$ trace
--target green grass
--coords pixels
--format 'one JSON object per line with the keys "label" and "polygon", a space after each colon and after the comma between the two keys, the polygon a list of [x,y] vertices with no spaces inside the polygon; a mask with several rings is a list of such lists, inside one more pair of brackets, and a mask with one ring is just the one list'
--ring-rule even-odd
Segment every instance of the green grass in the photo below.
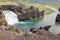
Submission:
{"label": "green grass", "polygon": [[51,4],[51,6],[57,9],[60,7],[60,4]]}

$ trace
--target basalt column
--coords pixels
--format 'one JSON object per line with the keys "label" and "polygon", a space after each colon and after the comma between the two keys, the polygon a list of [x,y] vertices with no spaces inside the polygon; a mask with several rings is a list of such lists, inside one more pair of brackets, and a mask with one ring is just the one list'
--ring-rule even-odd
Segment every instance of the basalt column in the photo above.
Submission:
{"label": "basalt column", "polygon": [[7,23],[5,19],[5,15],[3,13],[1,9],[0,10],[0,26],[4,25],[2,26],[7,26]]}

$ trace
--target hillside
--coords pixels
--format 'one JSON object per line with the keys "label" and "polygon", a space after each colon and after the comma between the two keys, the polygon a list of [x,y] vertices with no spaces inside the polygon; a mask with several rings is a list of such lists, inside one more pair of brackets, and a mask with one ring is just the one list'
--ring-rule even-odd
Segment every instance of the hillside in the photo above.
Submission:
{"label": "hillside", "polygon": [[18,4],[14,2],[9,1],[7,2],[0,2],[0,5],[18,5]]}
{"label": "hillside", "polygon": [[18,2],[23,2],[21,1],[33,3],[37,3],[41,4],[39,3],[48,4],[60,4],[60,0],[0,0],[1,2],[5,1],[9,1]]}

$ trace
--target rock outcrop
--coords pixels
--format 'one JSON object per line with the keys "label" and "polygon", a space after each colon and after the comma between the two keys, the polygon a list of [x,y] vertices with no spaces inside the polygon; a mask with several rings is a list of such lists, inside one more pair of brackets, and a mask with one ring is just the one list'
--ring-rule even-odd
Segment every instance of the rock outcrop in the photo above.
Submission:
{"label": "rock outcrop", "polygon": [[[3,5],[1,6],[3,10],[10,10],[14,12],[18,15],[18,19],[21,21],[27,20],[37,19],[35,18],[39,19],[43,19],[45,11],[43,10],[41,11],[37,8],[33,6],[28,7],[30,8],[25,8],[27,7],[23,4],[18,4],[20,5]],[[36,20],[34,20],[34,21],[35,21]]]}

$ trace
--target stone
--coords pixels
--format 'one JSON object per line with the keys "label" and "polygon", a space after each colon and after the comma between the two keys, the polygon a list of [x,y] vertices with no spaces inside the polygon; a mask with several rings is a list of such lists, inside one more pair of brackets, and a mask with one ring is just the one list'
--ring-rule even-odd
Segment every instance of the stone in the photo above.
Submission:
{"label": "stone", "polygon": [[31,28],[30,31],[31,32],[35,33],[37,30],[36,28]]}
{"label": "stone", "polygon": [[56,20],[56,22],[60,22],[60,13],[58,14],[57,15],[55,22]]}
{"label": "stone", "polygon": [[58,10],[59,12],[60,10],[60,6]]}
{"label": "stone", "polygon": [[44,26],[44,28],[47,32],[51,27],[51,25],[46,25],[48,26]]}
{"label": "stone", "polygon": [[38,29],[43,29],[47,31],[50,29],[51,25],[46,25],[48,26],[41,27]]}

